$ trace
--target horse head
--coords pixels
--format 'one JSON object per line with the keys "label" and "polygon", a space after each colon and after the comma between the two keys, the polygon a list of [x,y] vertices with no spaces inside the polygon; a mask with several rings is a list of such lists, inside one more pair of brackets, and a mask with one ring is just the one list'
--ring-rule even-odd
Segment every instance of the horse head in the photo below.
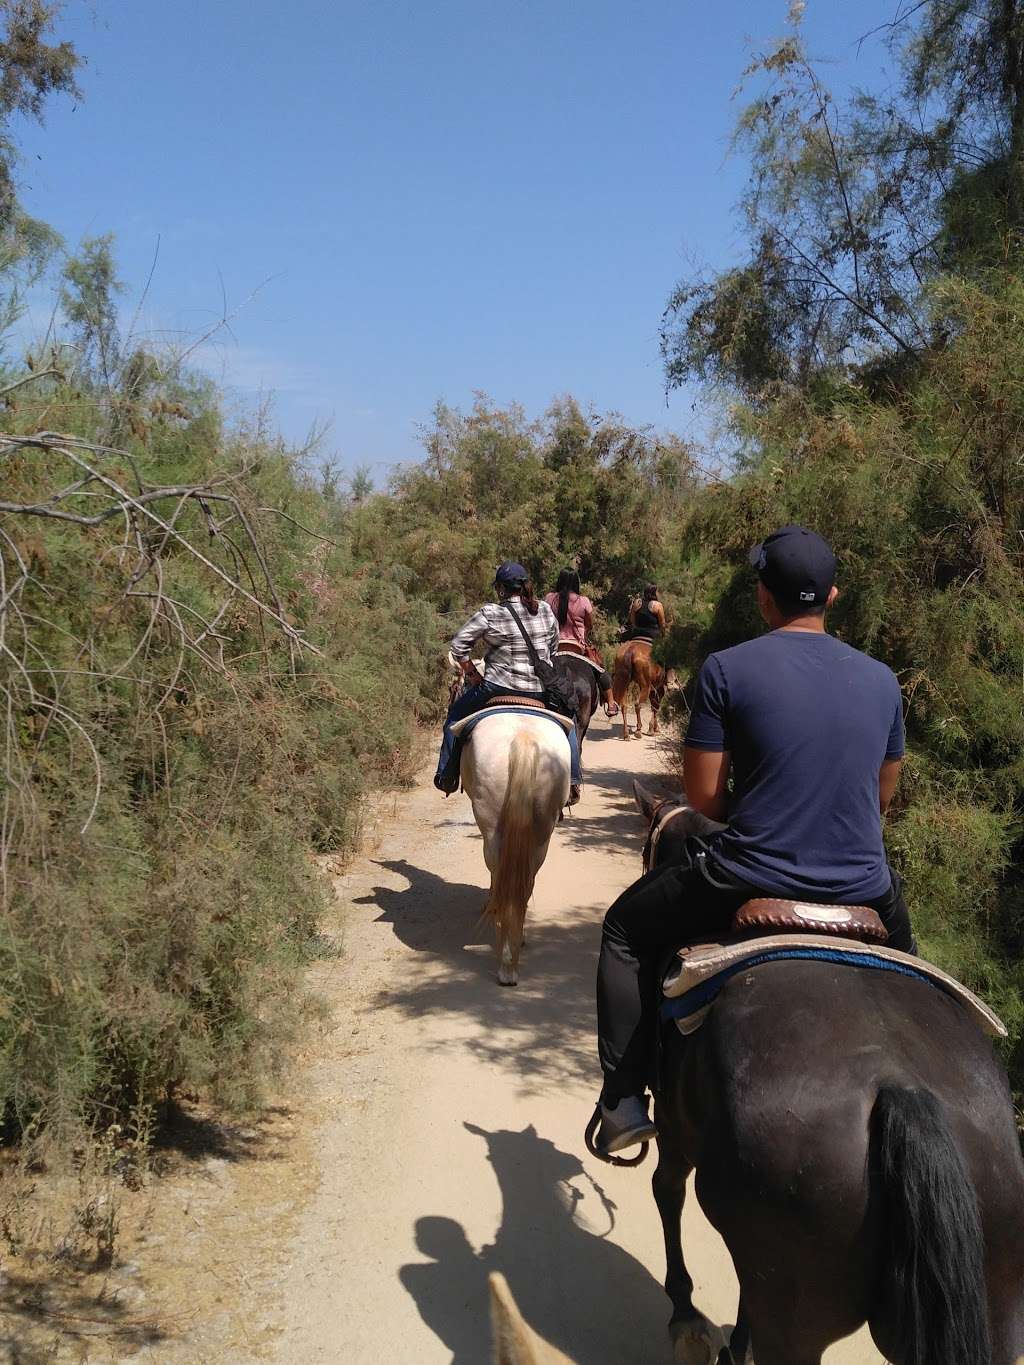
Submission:
{"label": "horse head", "polygon": [[704,839],[726,828],[723,824],[710,820],[689,806],[684,795],[661,798],[634,779],[632,784],[635,802],[648,823],[648,833],[643,853],[644,867],[648,871],[657,866],[683,862],[685,854],[685,840],[694,835]]}

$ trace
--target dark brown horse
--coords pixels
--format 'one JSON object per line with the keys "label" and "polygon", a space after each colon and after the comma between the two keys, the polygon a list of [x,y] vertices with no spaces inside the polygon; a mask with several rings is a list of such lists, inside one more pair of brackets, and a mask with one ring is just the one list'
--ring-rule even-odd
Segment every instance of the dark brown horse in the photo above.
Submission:
{"label": "dark brown horse", "polygon": [[636,717],[636,738],[643,734],[641,705],[649,700],[651,708],[651,722],[649,734],[658,734],[658,712],[669,681],[666,670],[652,659],[652,644],[649,640],[636,639],[621,645],[616,651],[612,676],[612,694],[615,702],[621,707],[623,722],[623,740],[629,740],[630,732],[627,711],[627,699],[631,688],[635,689],[634,698]]}
{"label": "dark brown horse", "polygon": [[576,730],[581,750],[591,720],[597,708],[599,697],[598,672],[584,655],[559,649],[553,657],[553,665],[569,685],[576,705]]}
{"label": "dark brown horse", "polygon": [[[740,1284],[739,1320],[719,1365],[818,1365],[827,1346],[867,1323],[879,1351],[895,1365],[1017,1365],[1024,1357],[1024,1163],[1006,1076],[986,1037],[960,1004],[922,980],[811,961],[776,961],[743,971],[727,981],[703,1026],[685,1039],[672,1024],[664,1030],[656,1097],[659,1161],[652,1183],[665,1234],[675,1359],[688,1365],[708,1365],[716,1359],[718,1335],[695,1308],[681,1244],[680,1220],[687,1176],[695,1168],[697,1198],[730,1249]],[[685,834],[714,832],[710,823],[691,811],[671,821],[652,850],[652,865],[664,864]],[[637,798],[649,819],[657,803],[641,789]]]}

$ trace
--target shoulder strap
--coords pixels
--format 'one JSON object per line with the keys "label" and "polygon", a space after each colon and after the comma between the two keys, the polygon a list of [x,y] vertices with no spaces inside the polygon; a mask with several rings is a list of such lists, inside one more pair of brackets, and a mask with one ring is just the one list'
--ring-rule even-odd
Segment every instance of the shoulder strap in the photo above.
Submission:
{"label": "shoulder strap", "polygon": [[540,660],[534,644],[531,638],[518,614],[509,602],[502,603],[509,611],[513,617],[526,644],[535,672],[537,671]]}

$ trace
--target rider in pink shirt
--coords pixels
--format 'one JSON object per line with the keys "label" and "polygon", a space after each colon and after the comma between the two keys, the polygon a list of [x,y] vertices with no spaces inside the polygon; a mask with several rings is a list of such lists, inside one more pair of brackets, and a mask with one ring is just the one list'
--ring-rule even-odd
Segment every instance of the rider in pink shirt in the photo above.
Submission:
{"label": "rider in pink shirt", "polygon": [[[546,601],[554,613],[559,626],[559,641],[576,647],[588,657],[599,663],[596,650],[588,649],[588,638],[591,632],[593,617],[593,605],[588,597],[579,593],[580,583],[578,573],[570,569],[560,571],[555,591],[546,595]],[[612,679],[603,669],[598,678],[598,684],[604,703],[606,713],[610,716],[617,714],[618,708],[611,695]]]}

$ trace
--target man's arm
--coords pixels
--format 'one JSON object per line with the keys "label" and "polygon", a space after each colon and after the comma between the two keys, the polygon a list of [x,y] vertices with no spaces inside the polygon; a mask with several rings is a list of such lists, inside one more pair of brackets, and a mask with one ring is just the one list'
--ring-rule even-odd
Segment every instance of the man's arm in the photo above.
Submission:
{"label": "man's arm", "polygon": [[726,784],[729,772],[731,756],[729,752],[686,747],[684,751],[684,787],[687,800],[691,807],[710,820],[723,821],[726,813]]}
{"label": "man's arm", "polygon": [[902,757],[883,760],[879,775],[879,801],[881,814],[885,815],[895,792],[898,782],[903,761]]}

